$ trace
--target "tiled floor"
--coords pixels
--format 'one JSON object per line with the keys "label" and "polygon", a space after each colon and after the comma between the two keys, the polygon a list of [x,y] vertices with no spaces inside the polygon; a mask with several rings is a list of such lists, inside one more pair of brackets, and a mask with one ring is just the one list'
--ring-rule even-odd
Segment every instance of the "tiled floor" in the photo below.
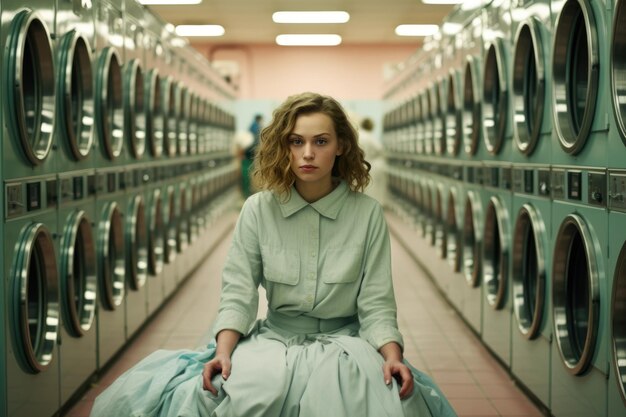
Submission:
{"label": "tiled floor", "polygon": [[[542,416],[540,412],[515,385],[508,375],[486,350],[478,340],[443,299],[430,280],[425,277],[412,259],[392,235],[393,269],[398,306],[399,324],[405,338],[405,356],[412,364],[431,375],[439,385],[450,401],[460,417],[469,416],[492,416],[521,417]],[[118,360],[66,415],[72,417],[88,417],[94,398],[119,375],[154,349],[196,348],[207,341],[219,298],[220,274],[232,235],[228,235],[196,272],[166,306],[123,353]]]}

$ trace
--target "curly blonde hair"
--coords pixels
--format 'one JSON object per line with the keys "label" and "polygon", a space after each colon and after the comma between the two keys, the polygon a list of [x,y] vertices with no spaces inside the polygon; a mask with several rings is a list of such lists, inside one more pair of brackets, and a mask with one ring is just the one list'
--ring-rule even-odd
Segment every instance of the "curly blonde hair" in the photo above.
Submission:
{"label": "curly blonde hair", "polygon": [[291,155],[288,139],[294,128],[298,117],[303,114],[322,113],[330,117],[333,123],[342,154],[336,157],[332,172],[333,176],[344,180],[353,191],[363,191],[370,181],[369,173],[371,166],[365,159],[363,150],[358,146],[358,135],[341,105],[333,98],[315,93],[307,92],[288,97],[279,107],[274,110],[272,120],[268,126],[262,129],[259,146],[257,146],[252,174],[253,183],[257,189],[273,191],[288,198],[296,178],[290,167]]}

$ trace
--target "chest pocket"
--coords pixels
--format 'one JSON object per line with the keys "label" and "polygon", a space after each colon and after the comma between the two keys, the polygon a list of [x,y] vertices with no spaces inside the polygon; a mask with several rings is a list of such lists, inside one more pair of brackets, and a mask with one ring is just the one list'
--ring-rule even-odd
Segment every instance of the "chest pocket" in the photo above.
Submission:
{"label": "chest pocket", "polygon": [[336,247],[328,248],[325,257],[324,267],[321,275],[324,283],[333,284],[352,283],[360,279],[363,273],[363,266],[364,248],[360,246],[354,246],[350,247]]}
{"label": "chest pocket", "polygon": [[300,268],[300,262],[298,250],[281,247],[273,247],[262,245],[261,250],[263,269],[263,274],[265,279],[270,282],[291,285],[295,285],[299,282]]}

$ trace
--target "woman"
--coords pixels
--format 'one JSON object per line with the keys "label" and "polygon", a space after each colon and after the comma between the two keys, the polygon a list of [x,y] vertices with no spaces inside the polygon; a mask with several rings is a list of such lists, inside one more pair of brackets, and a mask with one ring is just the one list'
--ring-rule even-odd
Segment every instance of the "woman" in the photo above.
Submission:
{"label": "woman", "polygon": [[[380,204],[360,192],[369,182],[369,166],[357,144],[357,135],[340,105],[332,98],[310,93],[290,97],[274,112],[272,122],[262,132],[253,174],[259,192],[246,200],[235,229],[232,245],[224,268],[220,306],[214,328],[217,340],[201,352],[156,352],[125,374],[96,400],[92,416],[124,415],[143,416],[301,416],[306,417],[325,416],[453,416],[454,412],[429,378],[408,366],[402,358],[402,337],[397,327],[395,302],[391,278],[389,237]],[[268,318],[256,321],[259,284],[267,290]]]}

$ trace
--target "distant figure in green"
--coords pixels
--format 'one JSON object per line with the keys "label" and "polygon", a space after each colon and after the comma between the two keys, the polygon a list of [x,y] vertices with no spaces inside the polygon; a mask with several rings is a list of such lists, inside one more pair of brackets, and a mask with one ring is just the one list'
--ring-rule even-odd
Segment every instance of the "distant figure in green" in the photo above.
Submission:
{"label": "distant figure in green", "polygon": [[260,114],[256,114],[253,121],[249,127],[249,131],[252,135],[253,139],[252,143],[243,150],[241,165],[242,171],[241,170],[242,178],[242,191],[244,198],[249,197],[253,192],[250,179],[250,175],[257,145],[259,144],[260,135],[263,125],[263,116]]}

